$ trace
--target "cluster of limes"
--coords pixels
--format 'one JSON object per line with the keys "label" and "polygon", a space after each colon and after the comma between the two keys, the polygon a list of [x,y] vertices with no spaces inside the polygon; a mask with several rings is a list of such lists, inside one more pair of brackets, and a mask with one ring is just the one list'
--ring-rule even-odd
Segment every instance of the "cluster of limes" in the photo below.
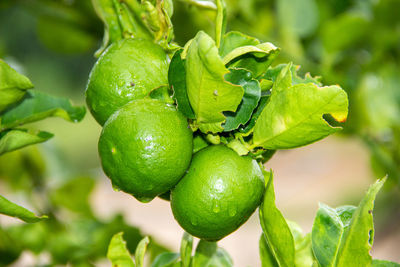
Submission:
{"label": "cluster of limes", "polygon": [[149,41],[140,39],[124,39],[112,44],[101,56],[91,71],[86,92],[87,104],[94,117],[103,127],[98,146],[103,169],[112,182],[113,186],[132,195],[140,201],[147,202],[160,195],[170,192],[171,208],[176,219],[185,230],[195,236],[208,240],[218,240],[231,233],[247,220],[261,202],[264,189],[264,182],[262,170],[255,160],[248,156],[240,156],[234,151],[224,145],[210,145],[193,154],[193,133],[189,126],[187,118],[179,112],[174,104],[168,104],[163,101],[150,98],[150,91],[168,84],[168,57],[160,46]]}

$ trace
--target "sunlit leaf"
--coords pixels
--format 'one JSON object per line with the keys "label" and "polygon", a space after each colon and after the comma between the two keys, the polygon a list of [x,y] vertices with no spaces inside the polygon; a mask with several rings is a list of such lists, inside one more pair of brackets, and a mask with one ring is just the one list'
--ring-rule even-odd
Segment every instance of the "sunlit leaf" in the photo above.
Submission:
{"label": "sunlit leaf", "polygon": [[217,246],[217,242],[211,242],[200,240],[197,246],[194,257],[193,256],[191,267],[231,267],[233,266],[233,262],[231,258],[227,252],[223,249]]}
{"label": "sunlit leaf", "polygon": [[37,91],[28,91],[28,92],[20,103],[16,106],[7,110],[0,119],[0,131],[40,120],[49,117],[60,117],[73,122],[77,122],[83,119],[86,111],[84,106],[79,107],[73,106],[69,100],[65,98],[56,97]]}
{"label": "sunlit leaf", "polygon": [[218,50],[213,40],[206,34],[200,31],[192,41],[188,49],[186,60],[186,81],[189,100],[195,114],[197,124],[202,132],[221,132],[223,129],[221,125],[226,119],[222,112],[227,111],[235,112],[243,96],[243,89],[239,86],[234,85],[225,81],[223,76],[228,72],[218,54]]}
{"label": "sunlit leaf", "polygon": [[324,120],[322,116],[329,113],[336,121],[341,122],[346,121],[348,110],[348,102],[346,92],[336,85],[332,86],[319,87],[313,83],[303,83],[292,85],[291,64],[288,64],[279,74],[274,84],[270,98],[267,104],[256,122],[254,130],[254,147],[260,146],[267,149],[286,149],[298,147],[312,143],[340,130],[342,127],[333,127]]}
{"label": "sunlit leaf", "polygon": [[126,243],[123,238],[123,233],[121,232],[114,235],[111,240],[108,248],[107,257],[111,262],[113,267],[135,267],[135,264],[129,252],[126,247]]}
{"label": "sunlit leaf", "polygon": [[49,218],[45,215],[41,216],[37,216],[32,212],[12,202],[0,195],[0,214],[3,214],[8,216],[15,217],[28,223],[34,223]]}
{"label": "sunlit leaf", "polygon": [[19,101],[25,94],[27,89],[33,88],[33,85],[29,79],[23,75],[20,74],[12,68],[6,63],[0,59],[0,113],[8,107],[13,104]]}
{"label": "sunlit leaf", "polygon": [[37,132],[33,132],[23,129],[14,129],[6,131],[0,133],[0,155],[4,154],[4,153],[16,150],[22,148],[26,146],[35,144],[47,141],[55,135],[47,132],[41,131]]}

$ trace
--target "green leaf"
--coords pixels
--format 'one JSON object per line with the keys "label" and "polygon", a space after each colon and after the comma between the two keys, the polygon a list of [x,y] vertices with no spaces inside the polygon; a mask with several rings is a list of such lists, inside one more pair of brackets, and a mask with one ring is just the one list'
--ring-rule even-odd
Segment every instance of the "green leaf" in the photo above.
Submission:
{"label": "green leaf", "polygon": [[155,259],[151,265],[151,267],[178,267],[180,266],[179,261],[180,254],[179,253],[165,252],[160,254],[155,258]]}
{"label": "green leaf", "polygon": [[223,63],[232,68],[243,68],[248,70],[252,72],[254,77],[257,78],[264,74],[272,63],[279,53],[280,49],[276,47],[271,43],[267,42],[268,43],[263,43],[252,46],[247,45],[247,46],[238,47],[233,50],[223,57]]}
{"label": "green leaf", "polygon": [[311,234],[304,235],[301,228],[300,227],[297,223],[290,221],[287,220],[288,225],[291,231],[295,244],[295,267],[306,267],[315,266],[312,264],[316,263],[315,257],[314,257],[312,249]]}
{"label": "green leaf", "polygon": [[400,264],[398,263],[393,262],[389,261],[381,260],[374,259],[372,262],[372,267],[400,267]]}
{"label": "green leaf", "polygon": [[254,110],[257,106],[261,96],[261,89],[258,81],[252,77],[252,73],[244,69],[230,69],[230,73],[225,75],[225,79],[233,84],[240,85],[244,91],[244,95],[242,100],[238,107],[236,112],[223,112],[226,117],[226,121],[223,126],[225,132],[227,132],[236,129],[241,125],[245,125],[249,120]]}
{"label": "green leaf", "polygon": [[[298,65],[291,65],[290,69],[292,76],[292,85],[304,83],[313,83],[319,86],[322,86],[321,80],[323,78],[319,76],[313,77],[308,73],[305,74],[304,78],[298,75],[298,71],[300,70],[300,66]],[[275,82],[279,74],[288,64],[280,64],[272,68],[269,68],[262,78],[265,79]]]}
{"label": "green leaf", "polygon": [[87,177],[78,177],[68,180],[58,188],[54,189],[50,192],[50,197],[53,203],[57,206],[62,206],[74,212],[80,213],[85,216],[93,216],[89,201],[89,197],[95,186],[95,182],[94,179]]}
{"label": "green leaf", "polygon": [[244,126],[239,127],[239,130],[241,133],[248,134],[252,131],[261,113],[267,104],[269,99],[270,95],[265,95],[261,97],[258,105],[251,116],[251,117],[248,123]]}
{"label": "green leaf", "polygon": [[73,122],[77,122],[83,119],[86,111],[83,106],[79,107],[72,106],[71,102],[68,99],[51,96],[41,92],[33,91],[28,91],[24,98],[18,105],[7,110],[0,119],[0,131],[44,119],[48,117],[55,116],[60,117]]}
{"label": "green leaf", "polygon": [[186,57],[186,81],[189,100],[195,114],[197,124],[202,132],[212,132],[214,133],[223,131],[221,124],[225,121],[225,117],[221,112],[228,111],[235,112],[243,96],[243,89],[239,86],[229,83],[224,80],[224,75],[228,72],[218,54],[218,50],[213,40],[201,30],[191,42]]}
{"label": "green leaf", "polygon": [[334,209],[320,202],[319,206],[312,230],[312,244],[314,253],[321,266],[335,266],[335,263],[341,240],[345,231],[349,226],[350,220],[356,209],[354,206],[345,206]]}
{"label": "green leaf", "polygon": [[[372,213],[376,196],[382,187],[387,177],[379,180],[372,185],[369,189],[352,216],[349,228],[345,232],[341,241],[339,250],[337,255],[336,266],[340,267],[343,266],[349,266],[349,262],[353,266],[366,266],[370,265],[372,259],[369,253],[373,243],[374,231],[373,220]],[[359,255],[355,258],[353,255]]]}
{"label": "green leaf", "polygon": [[352,45],[362,40],[368,32],[368,22],[366,18],[362,15],[354,13],[344,13],[334,19],[330,20],[322,26],[321,35],[322,43],[325,49],[329,52],[333,52],[340,51],[347,48]]}
{"label": "green leaf", "polygon": [[217,246],[217,242],[211,242],[200,240],[197,246],[195,254],[192,260],[192,267],[229,267],[233,266],[233,262],[231,258],[227,252],[223,249]]}
{"label": "green leaf", "polygon": [[279,266],[274,257],[272,254],[272,253],[268,246],[266,238],[264,234],[261,234],[259,241],[259,252],[260,256],[261,264],[262,267],[279,267]]}
{"label": "green leaf", "polygon": [[193,153],[195,153],[208,146],[210,144],[200,135],[196,135],[195,133],[193,140]]}
{"label": "green leaf", "polygon": [[30,145],[39,143],[44,142],[48,140],[54,136],[53,134],[46,132],[42,131],[36,132],[31,132],[27,130],[23,129],[14,129],[6,131],[0,133],[0,155],[4,154],[4,153],[16,150],[24,147]]}
{"label": "green leaf", "polygon": [[149,94],[150,98],[159,100],[168,104],[174,104],[174,101],[171,96],[172,94],[169,89],[169,86],[167,85],[163,85],[161,86],[156,88],[150,91]]}
{"label": "green leaf", "polygon": [[[266,192],[265,190],[263,201],[259,209],[259,213],[260,221],[268,248],[268,250],[277,264],[276,266],[287,267],[293,267],[295,260],[295,246],[293,237],[290,229],[282,214],[276,206],[275,203],[275,195],[273,185],[273,173],[264,171],[264,175],[266,184]],[[270,256],[264,255],[265,259],[270,259]]]}
{"label": "green leaf", "polygon": [[192,252],[193,242],[193,237],[189,234],[186,232],[185,231],[182,237],[180,249],[181,260],[182,262],[181,266],[184,267],[189,267],[190,265]]}
{"label": "green leaf", "polygon": [[276,3],[277,5],[277,14],[279,26],[289,32],[301,37],[306,37],[314,33],[318,26],[319,20],[318,8],[317,4],[315,0],[281,0]]}
{"label": "green leaf", "polygon": [[332,86],[318,87],[315,83],[298,84],[292,85],[291,64],[288,64],[280,73],[275,81],[269,101],[256,122],[254,129],[253,147],[260,146],[267,149],[288,149],[306,145],[319,140],[327,136],[340,130],[342,127],[333,127],[326,122],[322,116],[329,113],[336,121],[342,122],[346,120],[348,111],[348,105],[347,94],[337,85]]}
{"label": "green leaf", "polygon": [[246,35],[240,32],[234,31],[232,31],[227,33],[223,36],[223,41],[220,47],[219,48],[219,53],[222,58],[226,57],[225,56],[236,48],[246,46],[255,46],[261,43],[255,38]]}
{"label": "green leaf", "polygon": [[113,267],[135,267],[135,265],[131,256],[129,252],[126,247],[126,243],[123,238],[123,233],[121,232],[116,234],[115,234],[112,238],[109,245],[107,253],[107,257],[111,262]]}
{"label": "green leaf", "polygon": [[183,49],[176,51],[170,62],[168,73],[168,78],[169,84],[174,92],[173,96],[177,103],[177,108],[182,114],[191,119],[195,119],[195,116],[191,107],[189,101],[186,84],[186,79],[185,60],[181,58],[181,56]]}
{"label": "green leaf", "polygon": [[8,200],[2,196],[0,194],[0,214],[3,214],[9,216],[18,218],[28,223],[34,223],[49,218],[45,215],[41,216],[36,216],[35,214],[28,210]]}
{"label": "green leaf", "polygon": [[346,266],[371,266],[372,259],[369,253],[372,246],[374,232],[372,214],[375,197],[385,182],[386,178],[377,181],[370,188],[357,208],[350,206],[345,206],[334,209],[320,203],[320,208],[315,219],[312,231],[312,246],[314,254],[321,266],[333,266],[337,267]]}
{"label": "green leaf", "polygon": [[144,265],[144,259],[147,248],[148,244],[149,246],[150,241],[148,236],[145,236],[139,243],[135,251],[135,257],[136,267],[143,267]]}
{"label": "green leaf", "polygon": [[25,94],[27,89],[34,87],[29,79],[23,75],[20,74],[12,68],[6,63],[0,59],[0,113],[8,107],[13,104],[19,101]]}

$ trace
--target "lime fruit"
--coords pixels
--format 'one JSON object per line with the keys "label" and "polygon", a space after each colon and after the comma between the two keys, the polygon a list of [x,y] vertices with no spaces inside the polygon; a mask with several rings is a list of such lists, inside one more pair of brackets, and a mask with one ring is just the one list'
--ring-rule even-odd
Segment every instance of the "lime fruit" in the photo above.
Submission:
{"label": "lime fruit", "polygon": [[202,239],[213,241],[219,240],[234,231],[248,219],[261,202],[264,191],[264,180],[261,168],[254,159],[248,156],[240,156],[234,151],[223,145],[209,146],[201,150],[194,155],[191,164],[187,173],[171,192],[171,207],[175,218],[185,231],[193,235]]}
{"label": "lime fruit", "polygon": [[130,102],[122,107],[109,118],[103,128],[98,145],[102,166],[107,176],[111,179],[113,186],[132,195],[142,202],[148,202],[157,196],[171,189],[180,179],[184,174],[190,163],[192,155],[193,138],[186,119],[173,105],[169,105],[158,100],[148,99],[143,99]]}
{"label": "lime fruit", "polygon": [[168,69],[167,55],[159,45],[155,44],[148,40],[140,39],[124,39],[110,45],[97,61],[90,74],[86,90],[86,102],[92,114],[99,124],[103,125],[109,116],[125,104],[133,100],[145,97],[152,90],[168,83],[167,75]]}

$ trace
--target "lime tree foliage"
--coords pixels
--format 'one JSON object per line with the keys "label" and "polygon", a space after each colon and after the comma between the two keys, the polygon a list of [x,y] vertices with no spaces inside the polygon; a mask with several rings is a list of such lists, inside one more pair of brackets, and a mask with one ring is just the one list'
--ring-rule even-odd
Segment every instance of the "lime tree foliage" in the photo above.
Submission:
{"label": "lime tree foliage", "polygon": [[[103,44],[96,54],[99,58],[90,76],[96,75],[98,86],[93,86],[90,78],[86,93],[89,108],[95,118],[100,110],[93,100],[104,104],[101,108],[106,109],[107,99],[103,97],[104,83],[117,84],[108,89],[109,98],[126,98],[115,105],[114,113],[106,118],[99,144],[99,150],[103,168],[115,187],[129,193],[142,202],[149,202],[155,195],[153,179],[164,185],[168,178],[161,175],[153,178],[154,161],[169,171],[175,167],[162,152],[169,149],[170,132],[163,130],[165,118],[152,106],[170,106],[186,118],[186,129],[191,129],[193,157],[186,173],[180,173],[181,179],[172,186],[165,186],[159,196],[170,201],[174,217],[186,232],[183,238],[180,253],[162,253],[152,262],[152,266],[233,266],[232,258],[215,243],[241,226],[259,205],[260,222],[263,233],[260,239],[260,255],[263,266],[389,266],[398,264],[373,260],[369,253],[373,240],[372,210],[375,197],[386,179],[379,180],[371,187],[358,207],[344,206],[335,209],[321,203],[311,234],[305,235],[295,223],[287,221],[275,205],[272,171],[264,172],[262,164],[269,160],[276,150],[290,149],[308,145],[340,130],[348,115],[348,94],[338,85],[323,85],[320,77],[298,74],[299,66],[275,61],[281,50],[270,42],[264,42],[238,31],[226,32],[226,9],[224,1],[188,1],[192,5],[214,10],[215,28],[213,37],[201,29],[182,46],[175,43],[171,17],[173,13],[172,1],[93,1],[97,13],[105,25]],[[149,40],[153,43],[144,50],[139,62],[151,67],[153,55],[160,49],[164,49],[169,65],[166,75],[161,64],[156,64],[150,73],[141,74],[135,67],[137,51],[119,55],[117,60],[125,59],[127,69],[113,70],[112,77],[106,71],[98,72],[99,65],[112,66],[114,49],[131,40]],[[121,232],[111,239],[107,255],[114,266],[143,266],[145,249],[150,241],[146,238],[139,243],[133,259],[127,250]],[[168,78],[165,84],[152,85],[148,82],[137,85],[136,80],[145,80],[155,74]],[[201,239],[194,253],[192,249],[192,235]],[[133,153],[141,154],[139,165],[131,163]],[[142,112],[148,112],[151,117],[141,124],[136,122],[148,116]],[[151,198],[142,198],[148,192],[152,192]],[[175,122],[179,133],[181,123]],[[131,147],[140,145],[135,153]],[[181,142],[174,147],[185,146]],[[127,90],[126,84],[132,84]]]}

